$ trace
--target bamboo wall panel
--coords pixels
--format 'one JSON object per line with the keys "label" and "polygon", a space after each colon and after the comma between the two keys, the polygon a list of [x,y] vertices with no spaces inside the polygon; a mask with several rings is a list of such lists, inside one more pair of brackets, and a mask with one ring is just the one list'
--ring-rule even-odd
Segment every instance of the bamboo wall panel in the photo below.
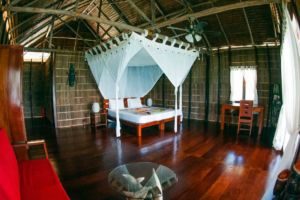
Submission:
{"label": "bamboo wall panel", "polygon": [[[76,126],[83,126],[90,123],[90,114],[91,106],[93,102],[100,102],[101,99],[99,90],[87,64],[85,61],[84,54],[82,53],[65,54],[57,53],[54,64],[55,70],[55,77],[56,99],[56,109],[57,127],[60,128]],[[76,73],[76,82],[75,86],[71,87],[68,84],[68,80],[69,66],[71,63],[74,64]]]}

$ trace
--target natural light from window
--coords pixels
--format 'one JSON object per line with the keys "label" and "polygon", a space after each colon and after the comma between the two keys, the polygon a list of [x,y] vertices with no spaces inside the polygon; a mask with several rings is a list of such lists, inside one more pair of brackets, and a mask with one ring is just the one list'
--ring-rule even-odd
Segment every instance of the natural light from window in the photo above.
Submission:
{"label": "natural light from window", "polygon": [[46,62],[50,56],[50,53],[42,52],[24,52],[23,57],[23,61],[26,62]]}

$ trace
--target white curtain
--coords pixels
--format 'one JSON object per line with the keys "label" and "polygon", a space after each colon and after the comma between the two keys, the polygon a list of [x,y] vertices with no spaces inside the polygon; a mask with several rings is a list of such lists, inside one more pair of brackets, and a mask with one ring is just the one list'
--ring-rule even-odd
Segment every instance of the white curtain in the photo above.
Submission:
{"label": "white curtain", "polygon": [[245,99],[248,100],[253,100],[255,105],[256,104],[258,103],[257,86],[257,71],[255,66],[233,66],[231,67],[230,68],[230,82],[231,88],[230,101],[239,101],[243,99],[243,82],[245,79]]}
{"label": "white curtain", "polygon": [[[300,33],[298,24],[297,26],[297,30],[293,29],[292,22],[289,15],[288,10],[284,7],[284,17],[286,21],[286,30],[283,38],[283,42],[281,52],[281,66],[282,86],[283,106],[281,110],[279,119],[273,143],[274,148],[278,150],[283,150],[283,155],[278,167],[275,171],[275,174],[272,175],[269,181],[270,186],[273,186],[275,183],[277,175],[284,169],[290,168],[292,164],[299,141],[298,135],[300,128],[300,98],[299,94],[300,90],[300,43],[295,34],[295,31],[298,31],[298,35]],[[269,188],[264,195],[264,200],[271,196],[273,188]]]}
{"label": "white curtain", "polygon": [[230,67],[230,84],[231,88],[230,101],[240,101],[242,98],[243,100],[243,73],[244,73],[242,68],[238,67]]}
{"label": "white curtain", "polygon": [[257,71],[255,67],[246,67],[244,70],[244,77],[243,75],[246,84],[245,85],[245,99],[248,100],[253,100],[254,102],[254,104],[256,104],[258,103],[257,86]]}

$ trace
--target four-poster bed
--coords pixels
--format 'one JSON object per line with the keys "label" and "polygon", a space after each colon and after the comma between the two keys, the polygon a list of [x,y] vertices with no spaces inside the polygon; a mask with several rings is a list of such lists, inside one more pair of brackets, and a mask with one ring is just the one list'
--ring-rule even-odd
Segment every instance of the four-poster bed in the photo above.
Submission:
{"label": "four-poster bed", "polygon": [[[147,32],[141,35],[133,32],[130,35],[124,34],[111,40],[106,43],[97,46],[87,51],[85,55],[86,58],[99,89],[103,97],[113,101],[117,100],[114,106],[115,113],[113,117],[116,119],[116,136],[120,137],[120,107],[122,110],[124,106],[119,103],[119,99],[128,98],[139,98],[145,96],[153,87],[164,73],[174,87],[175,103],[174,114],[166,119],[153,120],[152,122],[148,121],[142,125],[135,125],[138,129],[138,135],[141,136],[141,129],[144,127],[158,124],[162,130],[166,121],[172,121],[170,118],[174,119],[174,132],[177,132],[177,117],[181,115],[180,119],[182,120],[182,90],[182,84],[186,77],[191,67],[198,56],[198,52],[193,49],[189,49],[189,45],[182,42],[178,44],[175,39],[170,42],[166,36],[158,43],[158,39],[162,37],[156,34],[153,39],[147,39]],[[179,89],[179,110],[178,107],[178,87]],[[131,121],[124,123],[133,123]]]}

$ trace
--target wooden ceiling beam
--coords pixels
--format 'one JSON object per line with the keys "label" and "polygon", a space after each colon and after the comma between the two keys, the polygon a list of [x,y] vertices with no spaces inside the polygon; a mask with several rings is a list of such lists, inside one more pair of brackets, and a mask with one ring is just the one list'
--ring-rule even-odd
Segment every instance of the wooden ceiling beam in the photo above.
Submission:
{"label": "wooden ceiling beam", "polygon": [[241,9],[243,10],[243,12],[247,26],[249,32],[251,44],[254,45],[254,42],[252,30],[250,25],[249,22],[247,14],[245,8]]}
{"label": "wooden ceiling beam", "polygon": [[278,0],[263,0],[265,1],[259,0],[247,0],[249,1],[245,1],[231,4],[222,6],[215,7],[201,11],[193,13],[187,14],[183,16],[175,18],[159,23],[156,24],[156,28],[160,28],[174,24],[187,20],[192,17],[193,18],[199,18],[207,16],[224,12],[232,10],[244,8],[249,7],[264,5],[272,3],[279,3],[282,1]]}
{"label": "wooden ceiling beam", "polygon": [[[166,16],[165,12],[162,7],[157,0],[151,0],[154,2],[155,6],[158,11],[162,16],[164,19],[164,20],[168,20],[168,18]],[[173,29],[170,30],[173,32],[174,36],[177,36],[178,35],[176,31]],[[154,22],[152,19],[153,23],[157,23],[155,22],[156,20],[156,18]]]}
{"label": "wooden ceiling beam", "polygon": [[[28,18],[20,23],[19,23],[10,30],[10,32],[12,32],[16,30],[18,28],[29,22],[32,22],[35,18],[36,20],[37,16],[33,16],[29,18]],[[49,8],[53,7],[62,1],[60,0],[58,0],[46,6],[45,8]],[[63,8],[61,9],[67,10],[71,10],[73,8],[74,4],[73,2],[73,4],[69,4],[67,5]],[[50,16],[40,15],[38,18],[38,20],[43,20],[48,17]],[[79,4],[82,5],[86,1],[88,0],[86,0]]]}
{"label": "wooden ceiling beam", "polygon": [[127,18],[124,14],[115,3],[115,2],[112,1],[114,0],[107,0],[112,8],[113,8],[114,11],[117,12],[117,13],[125,23],[132,26],[132,24]]}
{"label": "wooden ceiling beam", "polygon": [[151,19],[135,4],[132,0],[127,0],[127,1],[133,9],[137,11],[139,15],[143,17],[147,22],[152,23]]}
{"label": "wooden ceiling beam", "polygon": [[[102,11],[103,16],[108,20],[110,20],[110,18],[103,12]],[[120,33],[121,33],[121,30],[117,27],[115,27],[116,30]],[[102,28],[104,31],[106,30]],[[120,15],[119,16],[120,18]]]}
{"label": "wooden ceiling beam", "polygon": [[80,20],[93,36],[95,39],[100,40],[101,40],[101,39],[98,34],[97,35],[93,28],[91,28],[89,24],[84,20],[80,19]]}
{"label": "wooden ceiling beam", "polygon": [[[194,13],[194,11],[190,4],[190,3],[185,0],[181,0],[181,1],[185,7],[188,11],[190,13]],[[204,41],[208,49],[211,49],[211,45],[205,33],[204,34],[204,30],[202,33],[203,39],[206,41]],[[199,23],[198,19],[195,19],[196,22]]]}
{"label": "wooden ceiling beam", "polygon": [[[216,17],[220,28],[223,35],[225,39],[228,46],[230,46],[229,40],[225,31],[222,23],[220,19],[218,14],[215,14]],[[212,1],[211,3],[212,7],[214,7],[214,3]]]}
{"label": "wooden ceiling beam", "polygon": [[56,15],[64,15],[77,18],[81,18],[90,21],[94,21],[96,22],[114,26],[119,28],[137,32],[144,32],[144,30],[140,28],[136,27],[126,24],[109,20],[101,19],[97,17],[74,12],[72,11],[63,10],[55,9],[49,9],[30,7],[8,7],[7,9],[11,11],[17,12],[34,13],[42,13]]}

